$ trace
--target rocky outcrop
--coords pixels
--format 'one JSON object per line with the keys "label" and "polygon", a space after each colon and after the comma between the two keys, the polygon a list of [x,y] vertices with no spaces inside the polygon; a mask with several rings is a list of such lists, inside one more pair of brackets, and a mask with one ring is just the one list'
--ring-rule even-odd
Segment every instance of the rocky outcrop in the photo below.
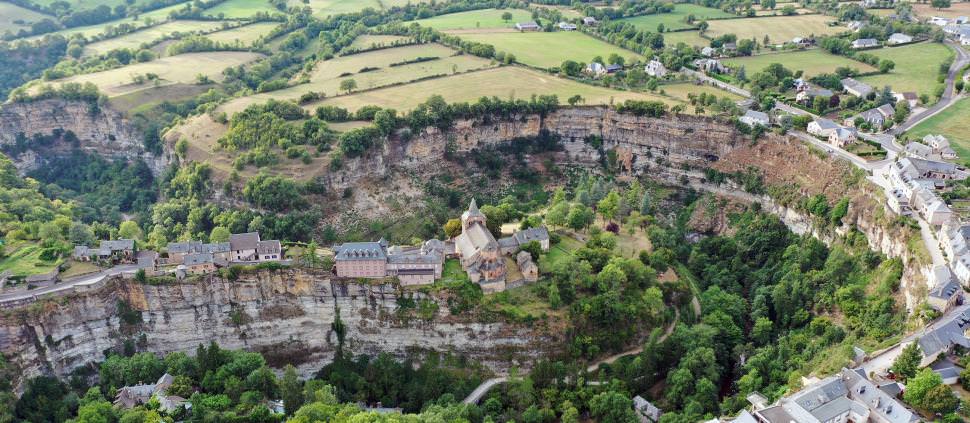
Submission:
{"label": "rocky outcrop", "polygon": [[[117,278],[100,290],[2,312],[0,316],[0,351],[28,376],[42,374],[66,375],[76,368],[103,360],[107,351],[120,348],[125,341],[134,342],[140,350],[161,353],[180,351],[192,353],[198,345],[213,341],[226,348],[258,351],[264,354],[271,365],[294,364],[305,374],[315,371],[333,359],[338,343],[331,326],[338,314],[346,327],[345,351],[354,354],[390,353],[400,357],[428,351],[452,352],[482,362],[496,370],[504,370],[515,364],[527,363],[531,357],[555,355],[564,341],[551,331],[544,331],[542,322],[528,326],[497,322],[484,322],[469,316],[451,316],[442,298],[420,294],[410,294],[439,302],[437,315],[428,321],[398,310],[397,299],[403,293],[391,285],[371,285],[332,280],[327,275],[298,270],[282,270],[247,274],[232,282],[213,276],[194,283],[147,285]],[[135,313],[126,317],[119,311],[119,303],[129,306]],[[141,322],[133,321],[132,316],[140,316]]]}
{"label": "rocky outcrop", "polygon": [[48,146],[26,145],[26,150],[20,151],[12,158],[21,172],[26,172],[46,164],[45,159],[68,152],[76,148],[108,158],[122,157],[129,160],[143,159],[156,174],[160,174],[169,163],[167,155],[155,156],[145,151],[142,136],[130,123],[124,115],[105,106],[93,108],[86,102],[51,99],[24,103],[8,103],[0,106],[0,147],[9,148],[17,144],[17,139],[23,137],[29,138],[36,134],[49,136],[56,131],[71,132],[77,137],[76,143],[62,138]]}

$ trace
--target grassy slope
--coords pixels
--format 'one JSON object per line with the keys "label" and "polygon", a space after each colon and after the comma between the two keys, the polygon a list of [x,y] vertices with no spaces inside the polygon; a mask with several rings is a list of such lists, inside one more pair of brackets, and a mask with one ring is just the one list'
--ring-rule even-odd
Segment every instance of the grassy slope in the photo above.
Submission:
{"label": "grassy slope", "polygon": [[361,35],[354,40],[349,47],[353,49],[358,49],[363,50],[370,49],[375,46],[390,45],[397,41],[406,40],[408,37],[391,35]]}
{"label": "grassy slope", "polygon": [[40,246],[35,244],[7,245],[8,255],[0,261],[0,272],[7,271],[11,271],[14,276],[26,276],[50,272],[54,267],[56,263],[43,261],[39,257],[41,250]]}
{"label": "grassy slope", "polygon": [[839,33],[845,29],[840,27],[829,27],[828,23],[834,21],[834,18],[820,15],[807,15],[803,16],[775,17],[734,19],[709,21],[709,28],[706,34],[713,39],[724,34],[733,33],[740,39],[755,39],[760,43],[767,34],[771,43],[779,43],[788,41],[796,37],[806,37],[813,34],[817,36]]}
{"label": "grassy slope", "polygon": [[935,88],[938,84],[936,79],[940,63],[953,55],[952,49],[938,43],[919,43],[905,46],[866,51],[881,58],[895,61],[895,68],[892,73],[861,78],[865,82],[878,88],[888,85],[898,92],[914,91],[920,94],[926,94],[932,96]]}
{"label": "grassy slope", "polygon": [[461,35],[462,39],[486,43],[494,45],[497,50],[511,53],[515,55],[518,62],[539,67],[553,67],[558,66],[564,61],[568,59],[585,62],[589,62],[594,56],[602,56],[605,60],[611,53],[616,53],[628,59],[643,57],[635,53],[612,45],[579,32],[574,32],[494,33],[471,33]]}
{"label": "grassy slope", "polygon": [[906,133],[911,137],[921,137],[928,134],[943,134],[951,141],[951,145],[962,159],[970,159],[970,98],[965,98],[955,104],[916,126]]}
{"label": "grassy slope", "polygon": [[283,13],[276,9],[266,0],[228,0],[207,10],[205,15],[212,16],[219,16],[220,14],[227,19],[242,19],[251,17],[259,12],[265,12],[271,14],[276,14]]}
{"label": "grassy slope", "polygon": [[222,22],[210,21],[176,20],[159,25],[133,32],[128,34],[87,45],[84,50],[85,55],[91,55],[102,54],[115,49],[121,48],[138,49],[142,44],[151,43],[167,35],[174,33],[192,33],[207,32],[215,30],[222,26]]}
{"label": "grassy slope", "polygon": [[[9,31],[15,34],[22,29],[29,29],[30,23],[38,22],[46,18],[56,21],[56,18],[43,14],[6,2],[0,2],[0,34]],[[15,21],[22,21],[23,25],[13,22]]]}
{"label": "grassy slope", "polygon": [[243,45],[249,45],[270,33],[274,29],[279,26],[279,23],[273,22],[259,22],[240,27],[212,33],[206,36],[208,38],[221,43],[227,43],[231,44],[237,42]]}
{"label": "grassy slope", "polygon": [[686,23],[687,16],[693,14],[697,20],[694,25],[702,20],[708,19],[733,18],[737,16],[718,9],[710,8],[692,4],[677,4],[673,12],[667,13],[638,16],[621,20],[636,25],[639,29],[655,32],[661,22],[668,29],[679,29],[694,27]]}
{"label": "grassy slope", "polygon": [[871,72],[877,70],[864,63],[840,56],[830,54],[821,50],[808,50],[784,53],[766,54],[748,57],[728,59],[724,60],[725,64],[735,68],[741,65],[745,66],[746,71],[749,76],[760,71],[773,63],[781,63],[787,68],[794,71],[801,70],[809,77],[823,73],[832,73],[837,67],[848,67],[856,69],[862,72]]}
{"label": "grassy slope", "polygon": [[[516,22],[532,21],[531,13],[527,11],[519,9],[484,9],[479,10],[442,15],[426,19],[414,21],[421,25],[441,30],[477,29],[512,28]],[[513,16],[512,21],[503,21],[500,16],[506,12],[510,12]]]}
{"label": "grassy slope", "polygon": [[[185,3],[180,3],[150,12],[141,14],[136,19],[130,18],[125,18],[94,25],[78,27],[63,30],[52,33],[69,37],[74,34],[81,34],[88,38],[100,35],[110,26],[117,26],[123,23],[127,23],[139,26],[149,26],[145,23],[150,20],[154,22],[153,25],[166,20],[171,12],[182,8]],[[44,34],[26,38],[26,40],[32,40],[42,38]]]}

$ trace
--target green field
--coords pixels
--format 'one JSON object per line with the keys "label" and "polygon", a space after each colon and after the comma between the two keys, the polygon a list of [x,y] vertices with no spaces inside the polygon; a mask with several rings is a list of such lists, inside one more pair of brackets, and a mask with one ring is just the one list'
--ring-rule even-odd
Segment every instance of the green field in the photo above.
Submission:
{"label": "green field", "polygon": [[271,14],[281,14],[282,12],[276,9],[266,0],[227,0],[211,8],[206,10],[206,15],[216,17],[220,16],[227,19],[243,19],[252,17],[259,12],[263,12]]}
{"label": "green field", "polygon": [[22,277],[31,275],[47,273],[53,270],[56,263],[44,261],[40,259],[41,247],[34,244],[24,245],[8,246],[8,250],[13,250],[0,261],[0,272],[8,271],[12,272],[14,276]]}
{"label": "green field", "polygon": [[735,34],[740,39],[754,39],[761,43],[766,35],[769,37],[769,42],[775,44],[785,42],[797,37],[806,37],[812,35],[818,36],[835,34],[844,31],[844,27],[836,26],[829,26],[829,22],[834,22],[834,18],[821,15],[805,15],[801,16],[788,16],[716,20],[709,21],[709,27],[705,34],[712,39],[725,34]]}
{"label": "green field", "polygon": [[876,69],[864,63],[841,56],[833,55],[821,50],[807,50],[781,53],[774,53],[745,57],[727,59],[723,60],[724,64],[736,69],[743,65],[748,76],[761,71],[772,63],[780,63],[792,71],[802,70],[806,76],[813,76],[824,73],[833,73],[837,67],[847,67],[856,69],[863,73],[876,71]]}
{"label": "green field", "polygon": [[703,93],[711,94],[715,95],[719,98],[725,97],[734,100],[742,100],[740,96],[717,88],[710,85],[704,84],[699,85],[692,83],[676,83],[672,84],[660,85],[657,92],[663,90],[665,95],[687,102],[689,99],[688,94],[692,93],[696,95]]}
{"label": "green field", "polygon": [[558,96],[561,102],[573,95],[580,94],[588,105],[617,103],[630,99],[663,101],[669,104],[679,104],[675,100],[648,94],[620,91],[585,84],[514,66],[505,67],[434,79],[398,86],[389,87],[360,93],[329,98],[308,108],[313,109],[318,104],[328,104],[355,110],[366,105],[378,105],[399,110],[409,110],[435,93],[441,95],[449,102],[472,102],[484,96],[496,96],[503,99],[515,98],[526,99],[535,94],[553,94]]}
{"label": "green field", "polygon": [[363,50],[368,50],[377,47],[381,47],[391,45],[395,42],[407,40],[408,37],[392,35],[361,35],[354,40],[349,47],[350,49]]}
{"label": "green field", "polygon": [[[529,21],[533,20],[530,12],[522,9],[484,9],[436,16],[431,18],[414,21],[421,25],[443,31],[450,30],[463,30],[509,28],[514,28],[515,23]],[[508,12],[512,13],[513,17],[510,21],[505,21],[501,19],[502,14]]]}
{"label": "green field", "polygon": [[870,50],[865,52],[895,62],[895,68],[891,73],[859,78],[864,82],[878,88],[888,85],[898,92],[915,92],[932,96],[937,85],[937,76],[940,63],[953,55],[952,50],[942,44],[925,42],[898,47]]}
{"label": "green field", "polygon": [[0,34],[4,33],[8,31],[15,35],[22,29],[29,30],[30,24],[41,21],[46,18],[56,22],[56,18],[43,14],[6,2],[0,2]]}
{"label": "green field", "polygon": [[[54,3],[63,1],[69,4],[72,10],[76,11],[93,9],[101,5],[105,5],[113,8],[117,6],[129,4],[126,0],[33,0],[34,3],[43,6],[49,6]],[[136,0],[131,3],[132,6],[142,6],[151,2],[148,0]]]}
{"label": "green field", "polygon": [[203,53],[190,53],[163,58],[149,62],[130,65],[106,71],[75,76],[51,82],[52,85],[67,82],[94,83],[102,93],[110,97],[118,96],[154,87],[153,83],[134,84],[133,76],[154,73],[160,77],[160,86],[175,83],[195,83],[197,75],[204,74],[214,81],[222,81],[222,71],[226,68],[247,63],[263,56],[259,54],[246,52],[205,52]]}
{"label": "green field", "polygon": [[224,22],[208,21],[177,20],[150,27],[117,37],[89,44],[84,49],[84,55],[94,55],[103,54],[119,48],[138,49],[144,44],[150,44],[168,35],[178,33],[182,34],[191,33],[204,33],[214,31],[224,26]]}
{"label": "green field", "polygon": [[244,46],[250,46],[255,42],[271,33],[280,24],[276,22],[260,22],[208,34],[207,38],[220,43],[229,44],[238,44]]}
{"label": "green field", "polygon": [[[470,55],[455,55],[455,51],[438,44],[423,44],[380,50],[335,58],[331,60],[320,62],[310,75],[310,83],[298,85],[281,90],[244,97],[231,101],[222,107],[222,110],[230,114],[243,110],[248,105],[265,101],[271,98],[296,100],[303,94],[311,91],[324,94],[331,97],[342,93],[339,88],[342,80],[353,79],[357,85],[357,90],[366,90],[410,81],[431,76],[446,75],[494,66],[491,61]],[[389,65],[415,59],[419,57],[439,57],[433,60],[396,66]],[[364,68],[378,68],[364,72],[359,71]]]}
{"label": "green field", "polygon": [[556,67],[566,60],[589,62],[596,56],[602,56],[605,60],[611,53],[617,53],[630,61],[643,58],[636,53],[617,47],[579,32],[573,32],[479,33],[462,34],[462,40],[475,41],[494,45],[497,51],[503,51],[514,54],[518,62],[538,67]]}
{"label": "green field", "polygon": [[928,134],[942,134],[950,140],[952,147],[964,161],[970,159],[970,98],[965,98],[907,131],[908,138],[921,138]]}
{"label": "green field", "polygon": [[[171,12],[175,11],[183,7],[185,4],[176,4],[150,12],[139,14],[136,19],[132,18],[125,18],[94,25],[71,28],[50,33],[64,36],[69,38],[72,34],[80,34],[89,39],[100,35],[109,27],[116,27],[121,24],[126,23],[134,25],[137,27],[151,26],[167,20]],[[41,38],[47,34],[25,38],[28,40],[33,40]]]}
{"label": "green field", "polygon": [[691,46],[705,47],[710,45],[710,40],[701,37],[698,31],[677,31],[673,32],[667,32],[662,35],[666,46],[675,46],[681,42]]}
{"label": "green field", "polygon": [[[682,29],[695,27],[701,21],[707,19],[712,19],[735,18],[736,15],[717,9],[687,3],[677,4],[671,13],[661,13],[649,15],[645,15],[622,19],[621,21],[630,23],[642,30],[656,32],[661,23],[668,29]],[[688,15],[694,15],[696,19],[694,25],[689,24],[685,21]]]}

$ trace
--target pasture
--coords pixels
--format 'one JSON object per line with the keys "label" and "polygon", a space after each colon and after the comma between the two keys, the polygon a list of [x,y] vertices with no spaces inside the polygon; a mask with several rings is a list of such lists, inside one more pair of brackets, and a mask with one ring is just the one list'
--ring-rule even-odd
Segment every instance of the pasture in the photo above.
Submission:
{"label": "pasture", "polygon": [[730,58],[722,61],[733,69],[744,66],[749,77],[774,63],[781,63],[787,68],[793,71],[801,70],[809,77],[824,73],[833,73],[837,67],[847,67],[856,69],[863,73],[877,71],[872,66],[841,56],[833,55],[821,50],[810,50],[779,53],[773,53],[744,57]]}
{"label": "pasture", "polygon": [[[146,27],[154,25],[167,20],[170,13],[183,7],[185,4],[176,4],[171,6],[140,14],[137,18],[127,18],[119,19],[99,24],[71,28],[58,31],[49,34],[55,34],[64,36],[68,38],[72,35],[79,34],[89,39],[103,34],[108,27],[116,27],[125,23],[138,27]],[[43,34],[25,38],[27,40],[35,40],[41,38],[47,34]]]}
{"label": "pasture", "polygon": [[222,22],[210,21],[176,20],[147,28],[117,37],[89,44],[84,49],[84,55],[100,55],[119,48],[138,49],[144,44],[150,44],[169,35],[177,33],[181,34],[192,33],[207,33],[221,28],[226,24]]}
{"label": "pasture", "polygon": [[569,32],[549,32],[471,33],[462,35],[462,39],[490,44],[495,46],[496,50],[513,54],[518,62],[532,66],[549,68],[559,66],[565,60],[574,60],[588,63],[594,56],[602,56],[605,60],[611,53],[616,53],[630,61],[643,58],[639,54],[618,47],[576,31]]}
{"label": "pasture", "polygon": [[156,86],[150,82],[138,84],[133,81],[136,76],[143,76],[149,73],[157,74],[159,78],[159,85],[178,83],[190,84],[195,82],[198,75],[204,75],[217,82],[223,79],[222,70],[229,67],[236,66],[250,62],[263,56],[259,54],[247,52],[205,52],[203,53],[190,53],[162,58],[149,62],[134,64],[111,70],[75,76],[54,81],[50,84],[73,82],[83,83],[90,82],[98,86],[99,90],[109,97],[113,97],[131,93]]}
{"label": "pasture", "polygon": [[709,95],[714,95],[720,98],[726,97],[736,101],[743,99],[740,96],[717,88],[710,85],[704,84],[699,85],[693,83],[688,82],[684,83],[679,83],[660,85],[657,91],[663,90],[663,94],[685,102],[689,102],[689,98],[688,94],[693,94],[698,95],[705,92]]}
{"label": "pasture", "polygon": [[911,138],[921,138],[928,134],[942,134],[950,140],[952,147],[963,161],[970,159],[970,98],[964,98],[948,108],[915,126],[906,133]]}
{"label": "pasture", "polygon": [[282,12],[275,8],[267,0],[227,0],[211,8],[206,10],[205,15],[215,17],[221,17],[227,19],[244,19],[249,18],[260,12],[271,14],[281,14]]}
{"label": "pasture", "polygon": [[932,96],[936,87],[938,86],[937,77],[940,64],[953,55],[952,50],[942,44],[925,42],[911,45],[865,51],[884,59],[892,60],[895,64],[895,69],[889,73],[859,78],[863,81],[877,88],[888,85],[898,92],[904,92],[911,91]]}
{"label": "pasture", "polygon": [[912,3],[914,12],[919,16],[928,18],[932,16],[940,16],[950,18],[955,18],[961,16],[970,16],[970,2],[952,1],[950,7],[938,10],[928,3]]}
{"label": "pasture", "polygon": [[504,99],[527,99],[534,95],[557,95],[561,102],[574,95],[581,95],[586,105],[618,103],[629,99],[662,101],[671,105],[680,103],[674,100],[650,94],[621,91],[579,83],[568,79],[556,77],[519,67],[505,66],[504,67],[439,78],[326,99],[308,108],[313,109],[320,104],[333,105],[355,110],[366,105],[374,105],[401,110],[408,110],[425,101],[433,94],[439,94],[449,102],[472,102],[484,96],[494,96]]}
{"label": "pasture", "polygon": [[[310,76],[310,82],[283,89],[236,99],[224,105],[221,110],[231,114],[242,110],[249,105],[265,101],[271,98],[297,100],[302,94],[313,91],[331,97],[344,93],[340,89],[341,82],[348,79],[354,79],[358,90],[367,90],[437,76],[445,76],[495,66],[491,61],[470,55],[454,55],[455,51],[438,44],[424,44],[374,51],[347,56],[343,56],[319,63]],[[393,66],[390,65],[415,59],[419,57],[437,57],[437,59]]]}
{"label": "pasture", "polygon": [[408,39],[408,37],[392,35],[361,35],[354,40],[349,47],[350,49],[363,50],[367,50],[380,47],[387,46],[399,41],[404,41]]}
{"label": "pasture", "polygon": [[771,43],[781,43],[797,37],[806,37],[812,35],[818,36],[835,34],[844,31],[844,27],[834,26],[829,26],[829,22],[834,22],[834,18],[821,15],[803,15],[801,16],[785,16],[716,20],[709,21],[709,27],[705,35],[711,38],[715,38],[725,34],[735,34],[740,39],[754,39],[761,43],[767,34]]}
{"label": "pasture", "polygon": [[22,29],[29,30],[32,23],[38,22],[44,19],[50,19],[56,22],[56,18],[6,2],[0,2],[0,34],[10,31],[13,35]]}
{"label": "pasture", "polygon": [[[105,5],[113,8],[120,5],[130,4],[126,0],[33,0],[34,3],[43,6],[49,6],[54,3],[63,1],[70,5],[71,10],[88,10],[93,9],[101,5]],[[133,6],[142,6],[150,3],[150,0],[136,0],[130,3]]]}
{"label": "pasture", "polygon": [[[706,7],[688,3],[677,4],[671,13],[662,13],[638,16],[629,18],[621,19],[622,22],[627,22],[634,25],[639,29],[654,32],[656,32],[659,25],[663,24],[666,29],[679,29],[694,28],[700,21],[705,20],[731,18],[735,18],[736,15],[718,9]],[[688,15],[693,15],[696,19],[692,25],[686,22]]]}
{"label": "pasture", "polygon": [[688,45],[693,46],[704,47],[710,45],[710,40],[701,37],[698,31],[677,31],[673,32],[666,32],[662,34],[666,46],[676,46],[677,44],[682,42]]}
{"label": "pasture", "polygon": [[[412,21],[417,23],[422,26],[429,27],[442,31],[459,30],[493,29],[502,28],[513,28],[516,22],[533,21],[532,16],[530,12],[522,9],[483,9],[436,16],[431,18]],[[508,21],[502,20],[502,15],[507,12],[511,13],[513,17]]]}
{"label": "pasture", "polygon": [[207,38],[220,43],[233,45],[250,46],[255,42],[271,33],[280,24],[276,22],[258,22],[235,28],[214,32],[207,35]]}

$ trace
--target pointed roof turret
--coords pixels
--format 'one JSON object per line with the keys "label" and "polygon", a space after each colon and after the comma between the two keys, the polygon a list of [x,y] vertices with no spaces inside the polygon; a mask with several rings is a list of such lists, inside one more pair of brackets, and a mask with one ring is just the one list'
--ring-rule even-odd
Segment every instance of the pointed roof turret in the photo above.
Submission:
{"label": "pointed roof turret", "polygon": [[483,216],[478,207],[475,199],[473,198],[470,203],[468,210],[465,213],[466,216]]}

